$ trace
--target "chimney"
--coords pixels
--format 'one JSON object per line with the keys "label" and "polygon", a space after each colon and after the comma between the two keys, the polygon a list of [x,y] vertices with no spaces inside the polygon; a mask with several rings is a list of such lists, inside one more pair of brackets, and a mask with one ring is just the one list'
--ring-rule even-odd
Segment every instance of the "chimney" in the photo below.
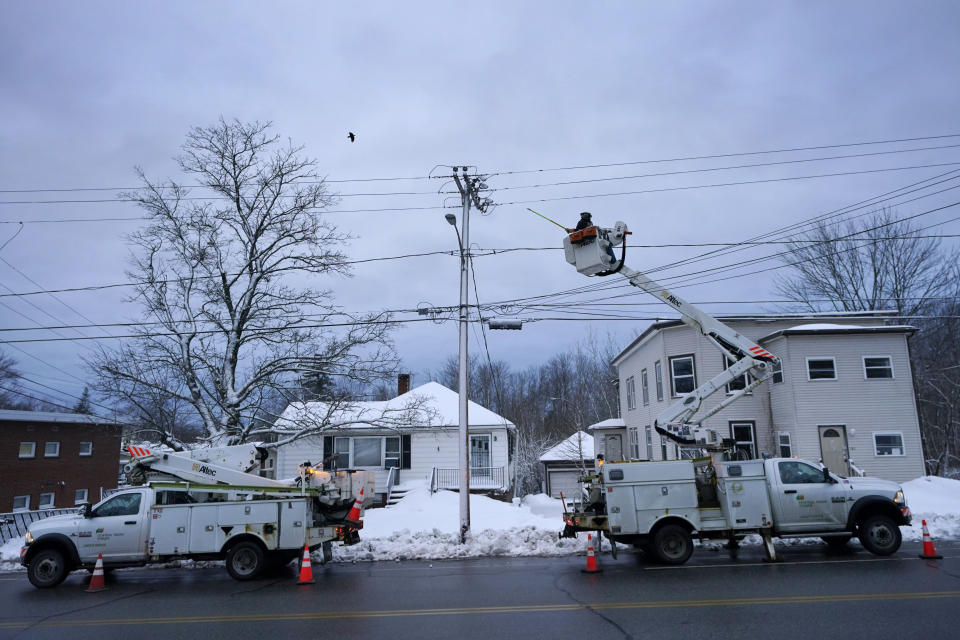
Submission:
{"label": "chimney", "polygon": [[402,395],[410,390],[410,374],[402,373],[398,374],[397,383],[397,396]]}

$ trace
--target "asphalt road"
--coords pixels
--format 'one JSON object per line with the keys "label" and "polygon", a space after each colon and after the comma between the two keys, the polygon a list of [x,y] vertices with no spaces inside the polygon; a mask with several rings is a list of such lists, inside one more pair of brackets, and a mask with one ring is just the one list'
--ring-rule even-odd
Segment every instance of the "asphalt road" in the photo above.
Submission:
{"label": "asphalt road", "polygon": [[316,585],[298,586],[293,566],[254,582],[234,582],[223,568],[121,570],[108,578],[108,591],[86,594],[87,572],[74,572],[60,588],[36,591],[22,573],[0,573],[0,638],[187,638],[222,639],[285,637],[336,638],[565,638],[581,636],[589,638],[732,638],[767,635],[779,638],[956,638],[960,630],[960,543],[938,542],[942,561],[919,560],[920,544],[908,543],[891,558],[876,558],[853,544],[850,551],[835,554],[820,546],[788,547],[783,564],[764,564],[759,547],[745,547],[733,558],[725,551],[698,550],[688,564],[676,568],[650,564],[642,554],[621,552],[618,559],[602,554],[602,574],[582,574],[585,558],[495,558],[452,561],[336,564],[315,568]]}

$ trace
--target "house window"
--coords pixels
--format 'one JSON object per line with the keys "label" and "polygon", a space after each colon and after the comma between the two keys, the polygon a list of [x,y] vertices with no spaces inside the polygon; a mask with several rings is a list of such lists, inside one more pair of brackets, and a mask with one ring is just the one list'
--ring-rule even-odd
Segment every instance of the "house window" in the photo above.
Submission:
{"label": "house window", "polygon": [[863,358],[865,379],[893,379],[893,373],[892,362],[890,356],[864,356]]}
{"label": "house window", "polygon": [[388,469],[396,467],[399,468],[401,461],[401,439],[398,435],[384,438],[384,468]]}
{"label": "house window", "polygon": [[93,443],[91,442],[80,442],[79,451],[79,456],[92,456]]}
{"label": "house window", "polygon": [[627,397],[627,406],[628,410],[632,410],[636,408],[635,388],[635,384],[634,377],[630,376],[626,381]]}
{"label": "house window", "polygon": [[874,432],[875,455],[880,456],[904,456],[903,435],[899,432]]}
{"label": "house window", "polygon": [[346,469],[350,467],[350,438],[344,437],[336,437],[334,440],[334,450],[333,454],[335,458],[333,462],[335,469]]}
{"label": "house window", "polygon": [[633,461],[639,459],[639,440],[638,427],[632,427],[628,429],[629,435],[630,457]]}
{"label": "house window", "polygon": [[30,496],[28,495],[21,496],[15,496],[13,502],[13,511],[25,511],[29,510]]}
{"label": "house window", "polygon": [[[748,378],[748,374],[744,374],[732,380],[726,385],[726,392],[729,393],[742,390],[747,386],[749,380]],[[725,356],[723,358],[724,367],[728,368],[734,365],[736,361]]]}
{"label": "house window", "polygon": [[825,358],[806,358],[808,373],[808,380],[835,380],[837,376],[834,357]]}
{"label": "house window", "polygon": [[792,457],[792,446],[790,433],[780,432],[778,435],[778,457]]}
{"label": "house window", "polygon": [[778,360],[773,362],[773,368],[772,383],[779,383],[783,382],[782,362]]}
{"label": "house window", "polygon": [[666,460],[668,459],[667,455],[667,444],[663,437],[661,435],[661,460]]}
{"label": "house window", "polygon": [[74,504],[79,505],[88,502],[88,489],[77,489],[75,493],[75,497]]}
{"label": "house window", "polygon": [[19,458],[31,458],[35,457],[36,446],[36,442],[20,442],[19,449]]}
{"label": "house window", "polygon": [[649,391],[647,370],[643,369],[641,373],[641,378],[642,398],[644,406],[649,405]]}
{"label": "house window", "polygon": [[353,438],[353,467],[381,467],[381,443],[382,439],[378,437],[361,437],[357,438]]}
{"label": "house window", "polygon": [[756,454],[755,433],[754,424],[751,422],[731,422],[730,425],[731,434],[735,441],[735,449],[745,452],[749,459],[756,459]]}
{"label": "house window", "polygon": [[692,392],[696,387],[695,377],[694,360],[692,355],[674,357],[670,359],[672,394],[675,398],[684,394]]}
{"label": "house window", "polygon": [[657,396],[658,401],[663,401],[663,385],[662,366],[660,361],[655,361],[655,377]]}
{"label": "house window", "polygon": [[50,509],[54,508],[55,493],[41,493],[38,504],[38,509]]}
{"label": "house window", "polygon": [[60,449],[60,442],[46,442],[44,450],[44,457],[59,457]]}
{"label": "house window", "polygon": [[645,426],[646,438],[646,460],[653,460],[652,430],[650,426]]}

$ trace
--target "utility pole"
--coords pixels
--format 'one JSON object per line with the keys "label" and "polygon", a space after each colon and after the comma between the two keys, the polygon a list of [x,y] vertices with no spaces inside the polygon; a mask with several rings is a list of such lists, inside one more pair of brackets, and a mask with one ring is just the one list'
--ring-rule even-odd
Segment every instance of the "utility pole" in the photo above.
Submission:
{"label": "utility pole", "polygon": [[[491,202],[487,199],[480,201],[477,188],[487,188],[479,176],[469,176],[468,167],[464,166],[461,173],[457,173],[462,167],[453,167],[453,178],[461,195],[462,205],[462,233],[458,233],[461,263],[459,319],[459,372],[458,376],[459,398],[459,459],[460,475],[459,492],[460,514],[460,542],[465,543],[470,527],[469,490],[470,484],[470,453],[468,404],[469,400],[469,376],[468,343],[470,259],[469,228],[469,219],[471,203],[483,213]],[[445,219],[456,228],[456,219],[449,213]]]}

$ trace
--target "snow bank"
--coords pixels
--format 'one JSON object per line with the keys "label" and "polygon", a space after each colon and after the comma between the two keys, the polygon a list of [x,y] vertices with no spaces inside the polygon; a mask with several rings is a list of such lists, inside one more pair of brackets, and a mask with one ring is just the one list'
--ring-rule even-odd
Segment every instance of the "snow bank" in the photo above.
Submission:
{"label": "snow bank", "polygon": [[902,484],[908,505],[913,515],[913,523],[911,527],[902,529],[905,540],[922,540],[922,520],[926,520],[930,534],[934,541],[938,539],[960,539],[960,480],[951,479],[934,476],[924,476]]}

